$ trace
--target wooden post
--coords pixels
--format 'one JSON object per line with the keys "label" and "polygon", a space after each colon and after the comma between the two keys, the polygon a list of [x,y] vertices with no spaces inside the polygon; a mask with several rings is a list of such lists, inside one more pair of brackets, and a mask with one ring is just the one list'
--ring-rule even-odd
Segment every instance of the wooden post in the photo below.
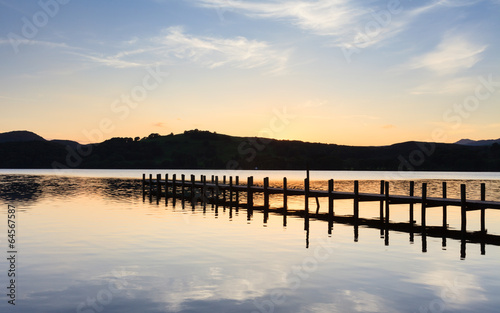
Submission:
{"label": "wooden post", "polygon": [[168,177],[169,177],[168,173],[166,174],[165,175],[165,197],[167,201],[168,198]]}
{"label": "wooden post", "polygon": [[390,208],[389,199],[389,182],[385,182],[385,203],[386,207],[385,208],[385,222],[388,226],[389,222],[390,216],[390,211],[389,206]]}
{"label": "wooden post", "polygon": [[264,205],[265,209],[269,209],[269,177],[265,177],[263,181],[264,187]]}
{"label": "wooden post", "polygon": [[[381,201],[380,202],[379,219],[381,224],[383,223],[384,215],[384,202],[383,200]],[[380,182],[380,194],[383,195],[384,195],[385,191],[385,182],[386,181],[382,180]]]}
{"label": "wooden post", "polygon": [[283,179],[283,209],[285,213],[287,210],[287,179],[285,176]]}
{"label": "wooden post", "polygon": [[181,196],[184,201],[185,195],[185,174],[182,174],[181,177]]}
{"label": "wooden post", "polygon": [[334,200],[333,196],[334,186],[334,180],[332,179],[331,178],[328,182],[328,219],[330,226],[329,224],[330,229],[333,225],[334,209]]}
{"label": "wooden post", "polygon": [[[409,212],[410,226],[413,226],[415,221],[414,218],[414,203],[410,203],[409,208]],[[409,196],[412,197],[414,196],[414,189],[415,183],[414,181],[410,181],[410,187]]]}
{"label": "wooden post", "polygon": [[[447,244],[447,238],[446,231],[448,226],[447,219],[447,206],[445,205],[443,205],[443,221],[442,225],[443,229],[442,244],[443,249]],[[446,199],[447,197],[447,183],[445,182],[442,183],[443,194],[443,198]]]}
{"label": "wooden post", "polygon": [[[220,189],[222,189],[223,197],[223,201],[225,207],[226,199],[226,191],[225,186]],[[223,185],[226,185],[226,175],[223,175]]]}
{"label": "wooden post", "polygon": [[247,208],[251,210],[253,207],[253,192],[252,188],[253,184],[253,178],[251,175],[247,180]]}
{"label": "wooden post", "polygon": [[[445,231],[446,230],[448,225],[447,222],[447,207],[445,204],[443,207],[443,225],[442,223],[443,231]],[[447,183],[445,182],[442,183],[443,194],[443,198],[447,198]]]}
{"label": "wooden post", "polygon": [[176,174],[173,174],[172,179],[172,191],[174,202],[176,198]]}
{"label": "wooden post", "polygon": [[287,223],[287,179],[285,176],[283,179],[283,226],[286,227]]}
{"label": "wooden post", "polygon": [[[236,201],[235,206],[236,212],[240,211],[239,210],[239,191],[237,188],[235,191],[235,203]],[[236,176],[235,179],[235,185],[238,186],[239,184],[239,176]]]}
{"label": "wooden post", "polygon": [[161,174],[157,174],[157,179],[156,177],[157,183],[157,198],[160,199],[161,197]]}
{"label": "wooden post", "polygon": [[202,177],[202,184],[203,184],[202,188],[202,192],[203,202],[204,206],[206,206],[208,194],[207,187],[206,177],[204,174]]}
{"label": "wooden post", "polygon": [[229,204],[230,208],[232,208],[233,190],[233,178],[231,175],[229,178]]}
{"label": "wooden post", "polygon": [[421,218],[422,234],[426,234],[426,216],[427,196],[427,183],[423,183],[422,186],[422,195],[421,214]]}
{"label": "wooden post", "polygon": [[149,174],[149,194],[151,198],[152,195],[152,174]]}
{"label": "wooden post", "polygon": [[355,180],[354,183],[354,219],[357,221],[359,217],[359,181]]}
{"label": "wooden post", "polygon": [[146,178],[146,174],[144,173],[143,172],[142,179],[142,189],[144,195],[145,192]]}
{"label": "wooden post", "polygon": [[[486,234],[485,217],[485,210],[487,209],[482,208],[481,211],[480,222],[481,220],[481,231],[483,235]],[[486,185],[485,183],[481,183],[481,201],[486,201]]]}
{"label": "wooden post", "polygon": [[304,181],[305,199],[305,230],[308,230],[309,228],[309,188],[310,188],[309,184],[309,180],[307,177]]}
{"label": "wooden post", "polygon": [[219,197],[220,193],[219,186],[219,181],[218,176],[215,176],[215,203],[217,207],[219,203]]}
{"label": "wooden post", "polygon": [[195,179],[196,181],[195,175],[191,175],[191,186],[190,190],[191,194],[191,198],[193,201],[196,199],[195,192],[196,194]]}
{"label": "wooden post", "polygon": [[467,223],[466,215],[467,211],[466,194],[466,186],[465,184],[461,184],[461,228],[462,240],[465,240],[466,235]]}
{"label": "wooden post", "polygon": [[[410,237],[409,239],[412,244],[414,241],[414,204],[415,203],[411,202],[409,204],[409,213],[410,233]],[[409,194],[410,198],[414,196],[414,181],[410,181]]]}

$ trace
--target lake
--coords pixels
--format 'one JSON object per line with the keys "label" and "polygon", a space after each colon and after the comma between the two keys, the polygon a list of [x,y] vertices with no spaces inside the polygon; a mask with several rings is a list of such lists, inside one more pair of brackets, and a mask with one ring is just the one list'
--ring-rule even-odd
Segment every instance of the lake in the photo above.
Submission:
{"label": "lake", "polygon": [[[356,239],[353,225],[335,223],[329,235],[327,222],[311,218],[308,231],[304,230],[304,218],[289,215],[285,225],[283,215],[272,214],[266,219],[262,211],[255,210],[249,220],[245,209],[206,206],[179,201],[142,197],[141,173],[213,175],[240,175],[242,182],[250,175],[258,185],[268,176],[272,185],[281,186],[282,177],[288,177],[290,187],[302,188],[305,171],[267,171],[133,170],[76,170],[55,172],[50,170],[0,170],[0,285],[4,291],[0,297],[0,312],[263,312],[498,312],[500,283],[500,246],[486,245],[484,255],[479,244],[467,243],[467,257],[461,259],[461,241],[449,239],[444,247],[442,238],[426,237],[424,253],[422,237],[416,234],[412,243],[408,233],[391,231],[388,244],[377,228],[359,227]],[[469,199],[479,199],[479,184],[486,183],[488,200],[500,201],[500,173],[430,173],[311,171],[311,188],[324,189],[328,179],[335,179],[335,190],[352,191],[353,180],[360,179],[360,192],[378,192],[379,180],[390,180],[392,194],[408,194],[408,180],[415,180],[417,195],[422,182],[428,182],[430,195],[441,196],[441,181],[447,181],[449,197],[458,197],[460,184],[467,184]],[[500,213],[489,209],[486,214],[488,233],[500,235]],[[408,205],[392,205],[391,221],[408,222]],[[378,216],[379,203],[360,203],[360,217],[373,218]],[[15,206],[15,253],[9,253],[8,216],[12,214]],[[352,200],[335,201],[336,215],[352,215]],[[441,225],[441,208],[428,208],[427,225]],[[449,227],[460,228],[460,208],[449,207]],[[8,295],[13,263],[15,275],[15,306],[8,303]],[[478,212],[468,212],[468,230],[480,230]],[[289,209],[303,209],[303,197],[289,197]],[[280,207],[282,196],[271,196],[271,206]],[[320,212],[327,210],[325,200],[320,198]],[[420,222],[419,211],[416,207],[415,219]],[[311,199],[311,207],[316,208],[316,201]]]}

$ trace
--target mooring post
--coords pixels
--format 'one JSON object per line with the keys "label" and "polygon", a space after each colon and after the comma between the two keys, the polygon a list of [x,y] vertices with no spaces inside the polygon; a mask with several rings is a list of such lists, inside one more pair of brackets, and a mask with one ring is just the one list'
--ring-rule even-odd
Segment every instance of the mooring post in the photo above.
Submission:
{"label": "mooring post", "polygon": [[390,214],[389,193],[389,182],[385,182],[385,189],[384,187],[385,195],[385,222],[388,226],[389,222]]}
{"label": "mooring post", "polygon": [[149,174],[149,195],[151,198],[152,194],[152,174]]}
{"label": "mooring post", "polygon": [[422,194],[421,213],[421,220],[422,234],[426,234],[426,216],[427,196],[427,183],[422,183]]}
{"label": "mooring post", "polygon": [[[415,222],[414,217],[414,204],[412,201],[409,205],[409,212],[410,226],[413,226]],[[410,197],[414,197],[415,182],[414,181],[410,181],[410,186],[409,195]]]}
{"label": "mooring post", "polygon": [[177,195],[176,194],[176,174],[173,174],[172,177],[172,191],[174,202],[175,200]]}
{"label": "mooring post", "polygon": [[181,196],[184,201],[185,195],[185,174],[182,174],[181,177]]}
{"label": "mooring post", "polygon": [[264,205],[265,209],[269,209],[269,177],[265,177],[263,180],[264,194]]}
{"label": "mooring post", "polygon": [[283,179],[283,209],[285,213],[287,210],[287,179],[285,176]]}
{"label": "mooring post", "polygon": [[[226,199],[226,191],[225,186],[220,189],[222,189],[223,199],[223,203],[225,207]],[[223,185],[226,185],[226,175],[223,175]]]}
{"label": "mooring post", "polygon": [[146,174],[144,173],[143,172],[142,179],[142,189],[144,195],[145,192],[146,178]]}
{"label": "mooring post", "polygon": [[285,176],[283,179],[283,226],[286,227],[287,223],[287,179]]}
{"label": "mooring post", "polygon": [[310,190],[309,179],[307,178],[305,179],[304,180],[304,186],[305,204],[305,211],[307,215],[309,211],[309,196]]}
{"label": "mooring post", "polygon": [[466,215],[467,211],[466,194],[466,184],[461,184],[461,228],[462,240],[465,240],[466,235],[467,223]]}
{"label": "mooring post", "polygon": [[230,208],[232,208],[233,190],[233,178],[231,175],[229,178],[229,204]]}
{"label": "mooring post", "polygon": [[247,178],[247,208],[250,210],[252,210],[253,206],[253,192],[252,188],[253,184],[253,177],[251,176]]}
{"label": "mooring post", "polygon": [[[443,205],[443,224],[442,226],[444,231],[446,230],[448,225],[447,222],[447,206],[445,205]],[[443,198],[446,199],[447,197],[447,182],[443,182],[442,184],[443,194]]]}
{"label": "mooring post", "polygon": [[305,199],[305,230],[308,230],[309,226],[309,188],[310,188],[309,184],[309,180],[307,177],[304,181]]}
{"label": "mooring post", "polygon": [[165,197],[167,201],[168,198],[168,177],[169,177],[168,173],[166,174],[165,175]]}
{"label": "mooring post", "polygon": [[[485,208],[482,208],[480,213],[481,213],[480,219],[481,223],[481,231],[483,235],[486,234],[485,217]],[[481,183],[481,201],[486,201],[486,185],[485,183]]]}
{"label": "mooring post", "polygon": [[[381,201],[380,202],[379,219],[381,224],[383,223],[384,213],[384,202],[383,200]],[[382,180],[380,182],[380,194],[383,195],[385,194],[385,182],[386,181]],[[383,233],[380,234],[383,235]]]}
{"label": "mooring post", "polygon": [[[448,227],[447,218],[447,206],[445,205],[443,205],[443,221],[442,225],[443,229],[442,242],[442,246],[443,248],[446,247],[447,243],[447,238],[446,231]],[[443,194],[443,198],[446,199],[447,197],[447,182],[443,182],[442,185]]]}
{"label": "mooring post", "polygon": [[219,203],[220,188],[219,190],[219,180],[218,176],[215,176],[215,202],[217,207]]}
{"label": "mooring post", "polygon": [[355,180],[354,183],[354,219],[357,220],[358,220],[359,216],[359,181]]}
{"label": "mooring post", "polygon": [[157,174],[157,179],[156,177],[157,183],[157,198],[160,199],[161,197],[161,174]]}
{"label": "mooring post", "polygon": [[334,186],[334,180],[332,179],[331,178],[328,182],[328,213],[329,223],[331,224],[333,223],[334,211],[334,200],[333,196]]}
{"label": "mooring post", "polygon": [[207,196],[208,198],[207,191],[207,186],[206,177],[204,174],[202,177],[202,194],[204,207],[206,205],[207,201]]}
{"label": "mooring post", "polygon": [[196,193],[195,180],[196,180],[195,175],[192,174],[191,177],[191,186],[190,190],[191,194],[191,198],[194,202],[194,199],[196,199],[195,194]]}
{"label": "mooring post", "polygon": [[[235,207],[237,213],[239,210],[239,189],[236,189],[235,192],[235,203],[236,201]],[[235,179],[235,185],[238,186],[239,184],[239,176],[236,176]]]}

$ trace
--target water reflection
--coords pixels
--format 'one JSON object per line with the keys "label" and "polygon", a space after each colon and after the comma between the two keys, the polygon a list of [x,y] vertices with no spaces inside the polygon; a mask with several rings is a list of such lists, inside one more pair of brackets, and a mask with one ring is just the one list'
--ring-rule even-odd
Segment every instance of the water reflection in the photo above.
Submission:
{"label": "water reflection", "polygon": [[[369,209],[361,205],[358,219],[342,216],[342,209],[352,213],[352,203],[335,202],[336,217],[323,210],[300,214],[295,212],[304,208],[303,199],[290,198],[287,206],[283,209],[281,199],[270,199],[270,207],[261,207],[264,199],[257,195],[255,206],[247,209],[229,204],[194,203],[189,200],[161,199],[147,196],[142,202],[142,185],[136,180],[31,177],[10,178],[15,183],[37,184],[30,200],[22,195],[2,196],[1,202],[14,201],[31,208],[21,215],[23,262],[18,312],[75,312],[96,311],[88,301],[94,300],[100,312],[337,312],[409,312],[432,311],[438,301],[449,311],[472,312],[496,312],[500,302],[497,296],[500,278],[497,271],[500,248],[488,244],[486,256],[481,256],[471,248],[477,245],[462,243],[468,248],[467,259],[460,261],[458,256],[466,255],[459,240],[449,238],[446,251],[433,248],[441,244],[441,236],[432,237],[433,229],[430,223],[421,244],[409,245],[408,234],[378,219],[379,202]],[[2,185],[3,190],[22,190],[26,187]],[[4,300],[0,305],[0,312],[9,312]],[[397,206],[391,206],[391,218],[397,216]],[[371,214],[382,227],[372,227]],[[419,244],[420,228],[413,226]],[[0,261],[0,270],[7,267],[3,257]],[[241,203],[245,203],[245,194],[240,194]],[[429,252],[422,254],[424,245]]]}

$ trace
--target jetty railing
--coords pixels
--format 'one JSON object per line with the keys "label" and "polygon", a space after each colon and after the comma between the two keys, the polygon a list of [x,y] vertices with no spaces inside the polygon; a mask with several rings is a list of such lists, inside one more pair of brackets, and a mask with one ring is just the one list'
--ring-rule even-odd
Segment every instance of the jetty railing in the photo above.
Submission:
{"label": "jetty railing", "polygon": [[[151,173],[148,179],[143,173],[142,181],[143,195],[148,194],[151,198],[155,193],[158,200],[162,197],[185,200],[189,199],[194,202],[207,203],[246,208],[250,219],[254,209],[263,209],[265,213],[274,212],[303,216],[307,225],[311,214],[309,210],[309,198],[316,198],[317,206],[314,218],[321,220],[328,220],[330,229],[334,221],[347,222],[356,226],[363,225],[380,228],[382,234],[389,229],[410,232],[412,239],[414,233],[419,233],[423,236],[442,236],[445,243],[445,238],[461,239],[476,242],[500,245],[500,236],[487,234],[486,225],[486,209],[500,210],[500,202],[494,201],[486,201],[486,185],[481,183],[481,196],[479,200],[467,199],[467,190],[465,184],[461,184],[460,199],[447,198],[447,182],[442,183],[443,193],[442,197],[427,197],[427,183],[422,183],[421,196],[415,196],[415,183],[410,181],[409,195],[396,195],[390,194],[390,182],[382,180],[380,184],[380,193],[359,193],[359,181],[354,181],[353,192],[334,191],[334,179],[329,180],[327,190],[310,190],[309,178],[304,178],[304,189],[288,188],[287,178],[283,178],[282,187],[270,187],[268,177],[264,178],[262,186],[254,185],[253,176],[248,177],[245,184],[240,184],[239,176],[231,177],[223,176],[221,182],[218,176],[212,175],[209,183],[205,175],[201,175],[200,179],[196,180],[195,175],[191,175],[188,182],[183,174],[179,180],[175,174],[170,178],[168,173],[163,177],[158,173],[154,179]],[[390,207],[394,204],[409,204],[409,223],[390,223]],[[380,202],[379,220],[359,218],[359,202]],[[353,216],[335,216],[334,204],[336,200],[353,199]],[[442,227],[430,227],[426,225],[426,218],[427,208],[442,207]],[[461,225],[460,230],[449,229],[447,221],[448,216],[447,211],[449,206],[460,207]],[[467,212],[480,210],[480,231],[467,232]],[[304,210],[288,210],[288,196],[304,196]],[[270,208],[269,195],[281,194],[283,198],[283,206],[278,208]],[[319,213],[319,197],[328,198],[328,213]],[[414,218],[414,204],[421,204],[421,224],[417,226]],[[256,193],[263,194],[264,200],[264,206],[258,207],[254,205],[254,197]],[[240,193],[246,194],[246,203],[240,203]]]}

